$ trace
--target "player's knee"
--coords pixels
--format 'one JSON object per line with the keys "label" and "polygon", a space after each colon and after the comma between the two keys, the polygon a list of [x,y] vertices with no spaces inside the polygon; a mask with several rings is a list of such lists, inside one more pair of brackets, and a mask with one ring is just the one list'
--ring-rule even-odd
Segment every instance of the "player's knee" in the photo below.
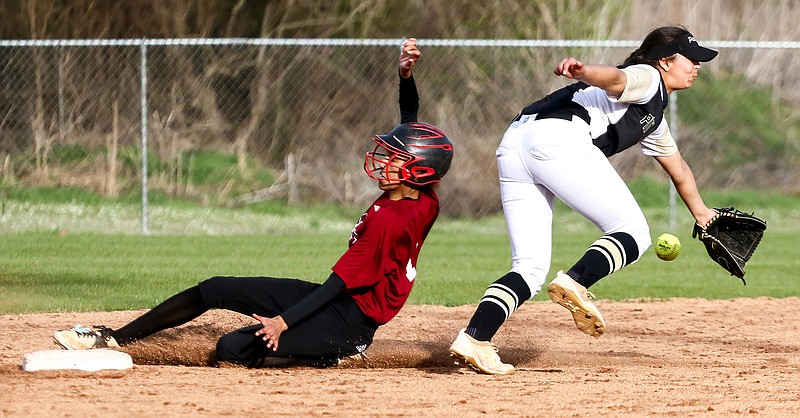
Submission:
{"label": "player's knee", "polygon": [[215,276],[200,282],[198,285],[203,300],[208,306],[216,308],[224,308],[224,300],[229,288],[227,283],[232,279],[229,277]]}
{"label": "player's knee", "polygon": [[258,366],[259,362],[259,358],[253,355],[253,350],[247,347],[251,346],[257,338],[251,338],[250,343],[246,343],[238,333],[233,332],[224,335],[218,339],[216,346],[216,356],[218,361],[242,365],[253,368]]}
{"label": "player's knee", "polygon": [[219,276],[214,276],[203,281],[199,283],[199,286],[213,291],[213,290],[217,289],[224,288],[224,283],[231,278],[227,277]]}
{"label": "player's knee", "polygon": [[232,342],[230,336],[226,334],[219,338],[216,345],[216,353],[218,361],[224,361],[228,362],[241,363],[241,359],[238,355],[237,350],[233,348]]}

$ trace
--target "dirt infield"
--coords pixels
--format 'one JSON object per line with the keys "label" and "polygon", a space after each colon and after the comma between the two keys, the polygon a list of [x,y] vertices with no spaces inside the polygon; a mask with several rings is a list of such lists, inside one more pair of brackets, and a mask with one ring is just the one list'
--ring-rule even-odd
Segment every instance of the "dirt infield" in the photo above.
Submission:
{"label": "dirt infield", "polygon": [[446,353],[450,342],[475,307],[407,306],[394,321],[379,330],[366,360],[325,369],[301,368],[259,369],[215,367],[212,353],[216,335],[251,322],[246,316],[215,310],[176,330],[163,332],[125,348],[136,364],[131,370],[94,372],[66,371],[22,372],[22,357],[29,352],[55,348],[51,338],[53,330],[80,323],[119,326],[139,312],[14,315],[0,316],[0,416],[104,416],[336,416],[503,416],[724,416],[728,415],[800,416],[800,298],[720,301],[685,299],[656,302],[598,302],[608,323],[606,335],[596,340],[578,332],[564,309],[546,302],[525,303],[494,339],[504,360],[518,366],[516,374],[499,377],[475,374],[472,370],[453,365]]}

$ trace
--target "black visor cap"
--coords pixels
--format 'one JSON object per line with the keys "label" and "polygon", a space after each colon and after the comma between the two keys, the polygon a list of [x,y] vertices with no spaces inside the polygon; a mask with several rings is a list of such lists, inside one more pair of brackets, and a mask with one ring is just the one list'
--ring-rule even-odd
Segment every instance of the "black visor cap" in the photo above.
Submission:
{"label": "black visor cap", "polygon": [[658,59],[671,56],[672,55],[678,53],[693,61],[704,62],[710,61],[718,55],[718,51],[700,46],[692,35],[688,35],[670,43],[659,46],[648,51],[644,56],[649,59]]}

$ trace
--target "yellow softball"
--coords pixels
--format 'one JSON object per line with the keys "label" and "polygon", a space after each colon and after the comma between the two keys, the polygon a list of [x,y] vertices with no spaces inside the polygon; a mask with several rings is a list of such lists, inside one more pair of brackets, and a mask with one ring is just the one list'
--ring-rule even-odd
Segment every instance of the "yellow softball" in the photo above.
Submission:
{"label": "yellow softball", "polygon": [[668,233],[664,233],[657,238],[654,246],[655,252],[658,258],[665,261],[671,261],[678,257],[680,250],[680,240],[675,236]]}

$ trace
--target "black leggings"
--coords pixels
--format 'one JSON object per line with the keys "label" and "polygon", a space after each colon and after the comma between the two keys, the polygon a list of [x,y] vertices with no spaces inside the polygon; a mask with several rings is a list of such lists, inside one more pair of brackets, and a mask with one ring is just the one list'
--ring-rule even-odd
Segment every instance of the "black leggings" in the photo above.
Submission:
{"label": "black leggings", "polygon": [[[218,341],[216,349],[218,360],[242,364],[252,368],[278,363],[270,361],[271,357],[305,360],[322,360],[321,365],[342,357],[362,352],[371,344],[377,325],[363,313],[349,295],[341,294],[330,303],[295,324],[281,334],[278,351],[267,349],[266,343],[254,334],[262,326],[258,324],[224,334]],[[159,331],[186,323],[212,308],[228,309],[249,316],[254,313],[269,317],[276,316],[302,299],[320,285],[299,280],[262,277],[213,277],[168,299],[123,327],[110,333],[122,345],[145,337]]]}

